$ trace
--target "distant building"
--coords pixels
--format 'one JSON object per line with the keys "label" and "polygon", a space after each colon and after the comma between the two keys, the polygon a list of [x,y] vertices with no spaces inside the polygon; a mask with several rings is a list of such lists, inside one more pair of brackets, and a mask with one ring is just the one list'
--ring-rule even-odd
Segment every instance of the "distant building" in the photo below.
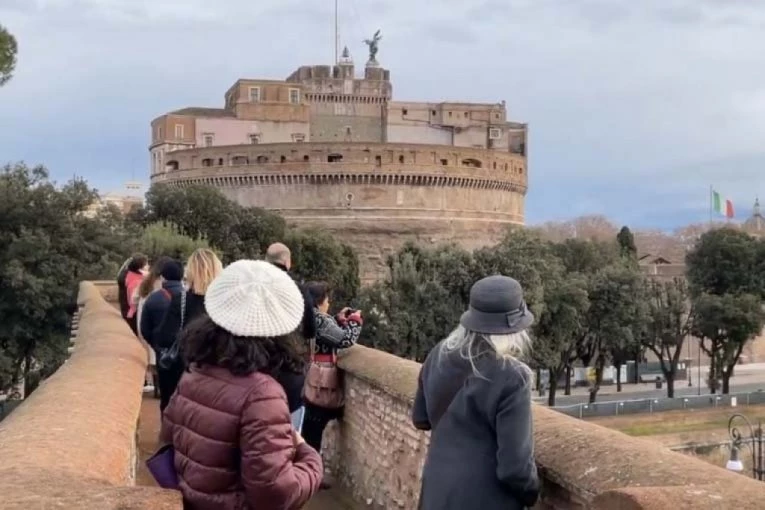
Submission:
{"label": "distant building", "polygon": [[759,199],[756,199],[753,208],[752,215],[743,223],[742,228],[745,232],[758,237],[765,235],[765,217],[762,215],[760,207]]}
{"label": "distant building", "polygon": [[151,122],[150,167],[152,183],[166,182],[179,186],[194,183],[213,185],[241,205],[262,207],[279,212],[291,225],[320,227],[353,244],[360,256],[362,280],[370,281],[384,275],[386,257],[408,240],[430,243],[454,241],[469,249],[497,241],[507,226],[524,224],[524,201],[527,188],[527,124],[507,121],[506,102],[491,103],[394,101],[390,73],[371,58],[358,78],[347,47],[336,65],[301,66],[284,80],[240,79],[225,92],[223,108],[184,108],[159,116]]}
{"label": "distant building", "polygon": [[133,181],[125,183],[124,189],[120,192],[109,192],[99,196],[98,200],[92,204],[84,214],[89,217],[93,217],[106,207],[110,205],[114,206],[123,214],[127,214],[139,207],[143,206],[144,200],[143,196],[140,192],[142,187],[140,183]]}

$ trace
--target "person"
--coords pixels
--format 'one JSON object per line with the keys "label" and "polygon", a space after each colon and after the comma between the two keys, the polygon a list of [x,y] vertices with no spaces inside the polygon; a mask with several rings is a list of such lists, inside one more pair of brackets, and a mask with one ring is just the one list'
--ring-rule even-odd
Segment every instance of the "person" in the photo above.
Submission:
{"label": "person", "polygon": [[182,370],[175,366],[164,369],[159,363],[161,352],[158,329],[174,298],[178,297],[184,291],[182,282],[183,274],[183,266],[175,259],[164,263],[160,273],[162,285],[161,291],[150,294],[143,307],[140,328],[141,333],[144,338],[154,350],[157,361],[157,376],[159,388],[160,406],[161,411],[165,409],[174,390]]}
{"label": "person", "polygon": [[153,392],[156,399],[159,395],[159,387],[156,368],[156,354],[153,347],[149,343],[143,335],[140,327],[144,306],[149,296],[154,292],[162,289],[161,272],[165,264],[173,260],[169,257],[163,256],[156,259],[152,265],[151,268],[137,289],[135,299],[137,299],[136,312],[136,321],[139,326],[138,331],[138,337],[147,349],[148,363],[146,381],[144,388],[144,392]]}
{"label": "person", "polygon": [[[328,313],[330,306],[330,288],[326,282],[309,282],[306,287],[309,295],[315,305],[314,313],[316,334],[312,359],[312,363],[317,363],[337,369],[337,350],[349,348],[356,343],[361,333],[363,321],[361,315],[361,311],[345,308],[334,318]],[[343,406],[330,408],[310,400],[310,395],[308,391],[304,397],[306,411],[303,426],[303,434],[306,442],[320,453],[323,433],[330,420],[342,418]],[[330,482],[325,481],[322,488],[329,488]],[[342,393],[341,387],[336,389]]]}
{"label": "person", "polygon": [[124,261],[118,272],[117,279],[116,278],[118,289],[118,301],[122,318],[127,321],[127,315],[129,307],[129,301],[125,281],[128,269],[127,269],[132,257],[130,257]]}
{"label": "person", "polygon": [[[216,253],[209,249],[203,248],[195,250],[187,260],[185,272],[186,289],[173,295],[168,308],[161,321],[155,330],[154,337],[158,351],[169,349],[176,340],[183,326],[187,325],[196,318],[206,313],[205,306],[205,295],[210,284],[222,271],[222,264]],[[180,379],[184,369],[183,360],[178,358],[174,366],[163,368],[164,374],[160,395],[161,401],[165,403],[160,408],[165,408]],[[162,397],[162,391],[165,391],[166,398]],[[185,306],[181,303],[185,298]]]}
{"label": "person", "polygon": [[513,278],[497,275],[478,280],[470,289],[469,309],[462,315],[459,326],[429,352],[421,368],[412,413],[413,425],[420,430],[431,430],[430,442],[423,471],[419,510],[454,510],[468,508],[487,510],[518,510],[533,506],[538,498],[539,482],[534,457],[531,402],[532,372],[520,359],[527,353],[531,342],[527,331],[535,319],[524,302],[522,286]]}
{"label": "person", "polygon": [[127,299],[128,307],[126,318],[130,327],[134,334],[138,335],[138,327],[136,315],[136,308],[137,302],[132,299],[138,287],[149,269],[148,264],[148,259],[145,255],[137,254],[131,260],[127,267],[127,271],[125,277],[125,294]]}
{"label": "person", "polygon": [[[292,268],[291,251],[284,243],[273,243],[267,248],[265,260],[289,274]],[[305,306],[303,317],[301,324],[302,330],[302,336],[306,341],[315,338],[316,333],[315,329],[314,306],[310,299],[310,295],[305,287],[301,283],[296,281],[298,287],[303,295]]]}
{"label": "person", "polygon": [[289,275],[264,261],[240,260],[226,267],[207,289],[205,303],[207,312],[190,323],[181,334],[182,351],[189,368],[183,375],[176,391],[163,415],[161,437],[163,443],[172,445],[175,451],[175,464],[185,508],[196,510],[222,510],[252,508],[263,510],[298,510],[318,491],[323,469],[320,455],[305,442],[292,425],[285,392],[274,377],[286,365],[298,371],[303,361],[297,350],[297,332],[303,315],[304,303],[302,294]]}

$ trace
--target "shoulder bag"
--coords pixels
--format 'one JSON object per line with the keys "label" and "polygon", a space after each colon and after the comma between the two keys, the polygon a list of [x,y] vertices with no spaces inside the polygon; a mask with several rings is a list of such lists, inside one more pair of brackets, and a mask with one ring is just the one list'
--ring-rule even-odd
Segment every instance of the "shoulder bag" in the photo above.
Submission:
{"label": "shoulder bag", "polygon": [[158,361],[158,366],[163,369],[168,370],[176,365],[180,358],[180,341],[181,333],[183,329],[186,309],[186,292],[184,289],[181,294],[180,313],[180,326],[173,343],[169,348],[163,349],[160,353],[160,357]]}
{"label": "shoulder bag", "polygon": [[342,374],[340,370],[337,366],[337,360],[336,353],[333,353],[332,361],[328,362],[319,362],[315,360],[315,354],[316,340],[311,338],[310,345],[310,362],[305,384],[304,389],[304,399],[309,403],[321,408],[330,409],[338,409],[344,406],[344,395],[342,381]]}

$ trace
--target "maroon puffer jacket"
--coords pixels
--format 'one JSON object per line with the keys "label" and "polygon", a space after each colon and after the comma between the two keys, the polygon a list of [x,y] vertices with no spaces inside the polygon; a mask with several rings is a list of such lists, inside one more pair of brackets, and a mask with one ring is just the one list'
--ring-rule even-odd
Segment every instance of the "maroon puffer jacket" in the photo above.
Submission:
{"label": "maroon puffer jacket", "polygon": [[285,393],[279,383],[267,375],[258,372],[246,377],[236,377],[225,368],[205,366],[184,374],[163,416],[161,441],[173,444],[176,452],[175,462],[186,507],[195,510],[213,509],[218,510],[289,510],[301,508],[319,488],[323,471],[322,461],[316,451],[305,443],[295,447],[292,436],[292,426]]}

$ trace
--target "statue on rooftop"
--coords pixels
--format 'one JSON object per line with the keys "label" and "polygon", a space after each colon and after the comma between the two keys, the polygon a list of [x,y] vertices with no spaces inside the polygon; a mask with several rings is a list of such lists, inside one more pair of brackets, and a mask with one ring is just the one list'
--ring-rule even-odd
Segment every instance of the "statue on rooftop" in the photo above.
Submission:
{"label": "statue on rooftop", "polygon": [[376,63],[376,55],[379,49],[378,44],[382,37],[380,34],[381,30],[379,28],[373,36],[372,39],[365,39],[363,42],[368,45],[369,49],[369,63]]}

